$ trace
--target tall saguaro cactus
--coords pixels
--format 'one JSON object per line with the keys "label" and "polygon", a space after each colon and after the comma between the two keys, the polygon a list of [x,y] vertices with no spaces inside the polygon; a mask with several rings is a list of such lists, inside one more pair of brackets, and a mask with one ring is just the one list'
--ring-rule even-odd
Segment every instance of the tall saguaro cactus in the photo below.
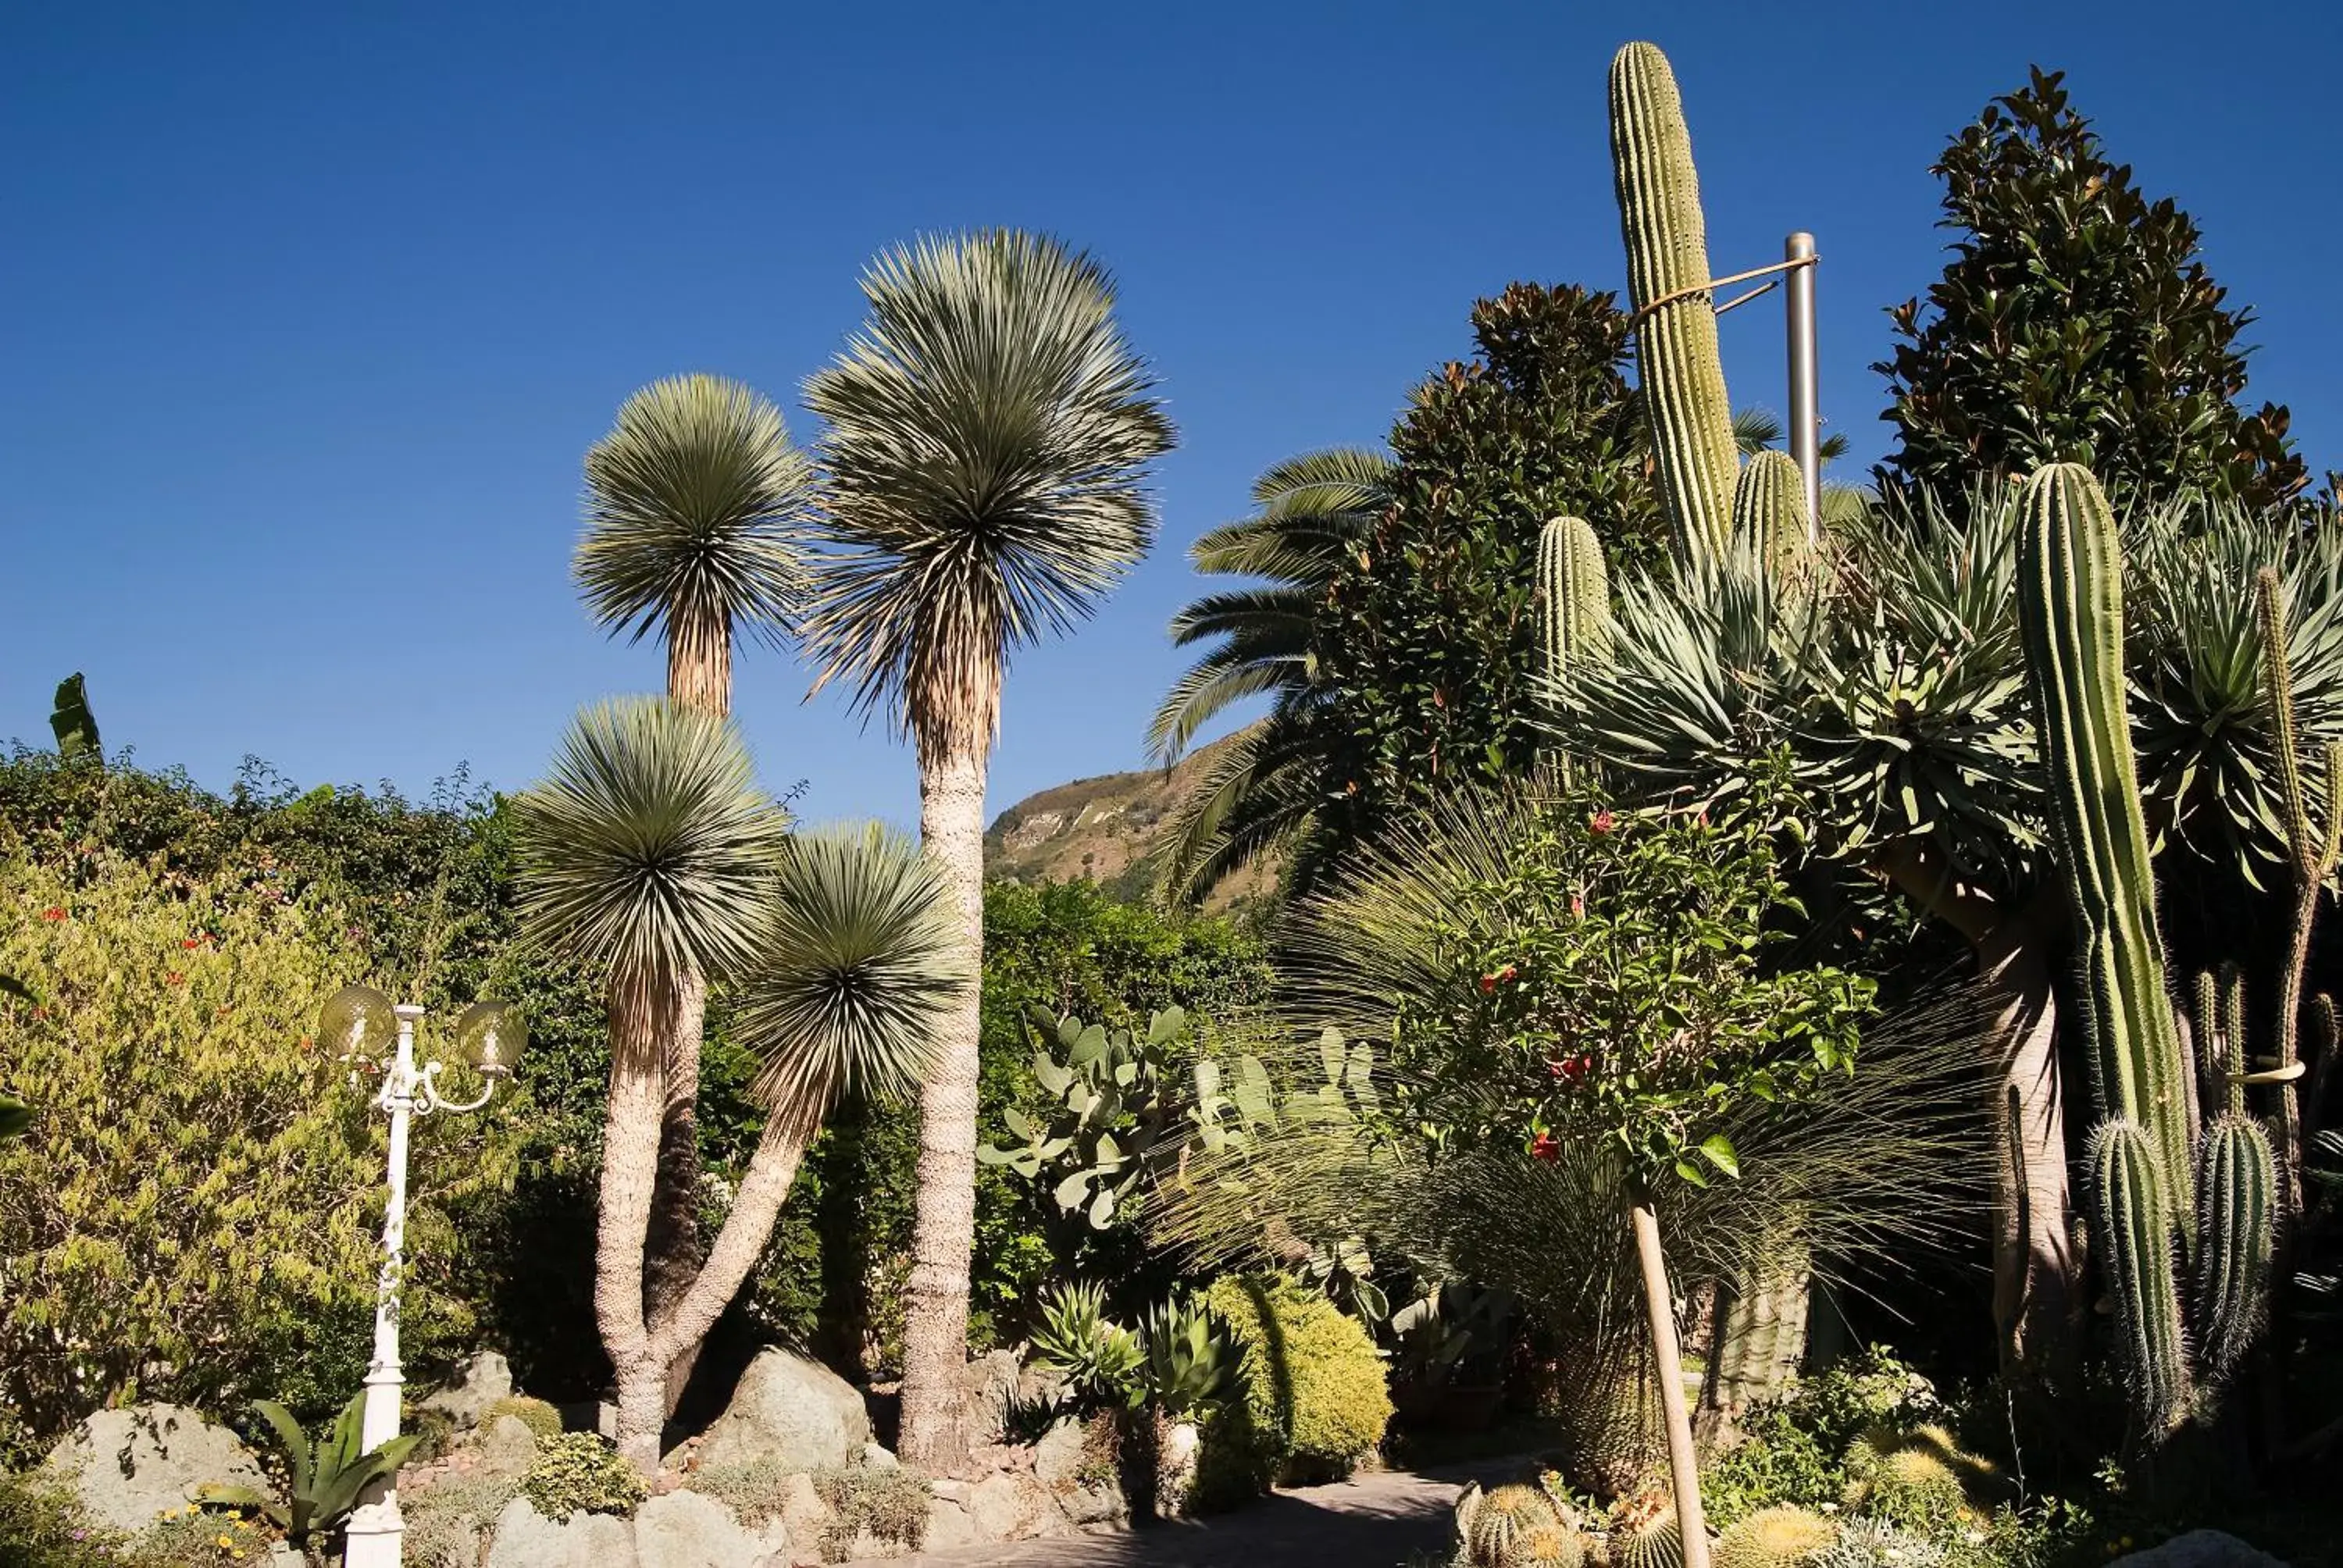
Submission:
{"label": "tall saguaro cactus", "polygon": [[1732,521],[1734,535],[1754,546],[1767,570],[1785,584],[1800,578],[1811,553],[1804,474],[1795,460],[1785,452],[1768,449],[1754,453],[1738,476],[1733,493]]}
{"label": "tall saguaro cactus", "polygon": [[1691,556],[1716,549],[1728,538],[1738,457],[1719,349],[1698,181],[1678,89],[1665,56],[1654,45],[1637,41],[1622,47],[1610,66],[1610,126],[1616,190],[1628,264],[1631,299],[1636,312],[1638,361],[1662,498],[1680,551]]}
{"label": "tall saguaro cactus", "polygon": [[[2268,1137],[2246,1113],[2242,987],[2199,980],[2197,1032],[2205,1055],[2200,1098],[2183,1029],[2167,995],[2165,954],[2156,921],[2153,870],[2130,744],[2124,664],[2121,542],[2110,507],[2087,469],[2064,463],[2039,469],[2027,483],[2018,588],[2020,623],[2036,694],[2053,820],[2079,930],[2094,1090],[2102,1119],[2090,1138],[2091,1210],[2120,1336],[2118,1351],[2136,1408],[2154,1429],[2168,1429],[2188,1414],[2192,1380],[2187,1329],[2194,1328],[2197,1366],[2217,1376],[2229,1370],[2260,1328],[2273,1239],[2276,1171]],[[2200,1129],[2199,1107],[2218,1090],[2224,1108]],[[2184,1323],[2181,1281],[2190,1282],[2194,1321]]]}
{"label": "tall saguaro cactus", "polygon": [[1545,679],[1557,687],[1575,662],[1603,657],[1610,641],[1607,574],[1601,543],[1589,522],[1575,517],[1560,517],[1548,521],[1541,534],[1537,570],[1543,606],[1541,638]]}

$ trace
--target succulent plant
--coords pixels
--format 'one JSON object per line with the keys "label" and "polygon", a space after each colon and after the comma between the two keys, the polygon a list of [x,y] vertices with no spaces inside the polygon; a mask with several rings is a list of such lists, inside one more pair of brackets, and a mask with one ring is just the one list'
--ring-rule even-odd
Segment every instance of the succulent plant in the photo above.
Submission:
{"label": "succulent plant", "polygon": [[1533,1533],[1564,1530],[1561,1519],[1543,1491],[1533,1485],[1515,1483],[1499,1486],[1480,1495],[1472,1519],[1465,1531],[1465,1542],[1473,1563],[1483,1568],[1509,1568],[1526,1560],[1524,1543]]}
{"label": "succulent plant", "polygon": [[1674,1513],[1657,1515],[1614,1535],[1611,1544],[1612,1568],[1683,1568],[1684,1553],[1682,1535]]}
{"label": "succulent plant", "polygon": [[1839,1533],[1828,1519],[1803,1508],[1785,1506],[1761,1510],[1738,1521],[1723,1533],[1713,1554],[1714,1568],[1802,1568],[1836,1543]]}
{"label": "succulent plant", "polygon": [[1742,468],[1735,485],[1732,508],[1733,533],[1754,547],[1756,556],[1778,582],[1795,583],[1804,580],[1815,550],[1808,530],[1808,517],[1804,476],[1795,460],[1785,452],[1769,448],[1754,453]]}
{"label": "succulent plant", "polygon": [[1139,1334],[1145,1358],[1141,1374],[1144,1392],[1172,1420],[1187,1420],[1217,1407],[1232,1389],[1242,1357],[1228,1324],[1199,1299],[1177,1294],[1150,1311]]}
{"label": "succulent plant", "polygon": [[1812,1568],[1945,1568],[1948,1554],[1942,1546],[1883,1521],[1856,1517],[1841,1525],[1836,1542],[1812,1559]]}
{"label": "succulent plant", "polygon": [[1538,583],[1543,603],[1542,640],[1545,678],[1558,688],[1574,660],[1602,658],[1608,646],[1610,632],[1609,588],[1603,547],[1592,526],[1581,518],[1561,517],[1550,520],[1542,531],[1538,561]]}

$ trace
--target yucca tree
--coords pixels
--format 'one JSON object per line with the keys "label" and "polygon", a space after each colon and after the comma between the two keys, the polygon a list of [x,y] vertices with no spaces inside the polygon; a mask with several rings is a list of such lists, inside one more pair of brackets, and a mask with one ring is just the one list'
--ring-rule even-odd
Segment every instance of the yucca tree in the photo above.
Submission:
{"label": "yucca tree", "polygon": [[[998,230],[925,240],[880,255],[861,279],[870,317],[834,362],[808,379],[805,402],[829,427],[820,448],[829,485],[802,636],[825,683],[844,682],[863,711],[883,710],[911,737],[921,773],[921,837],[948,875],[970,972],[981,972],[984,785],[1009,652],[1084,619],[1151,543],[1155,525],[1142,471],[1173,442],[1149,372],[1115,325],[1112,282],[1096,261],[1046,237]],[[973,1223],[980,1003],[971,990],[946,1021],[942,1061],[925,1091],[905,1352],[901,1450],[916,1462],[946,1460],[960,1441],[955,1402],[963,1367]]]}
{"label": "yucca tree", "polygon": [[[628,1460],[649,1476],[658,1470],[671,1368],[695,1352],[761,1255],[800,1160],[832,1101],[842,1092],[903,1093],[917,1086],[937,1060],[940,1023],[972,989],[942,877],[912,846],[874,829],[791,839],[787,813],[755,788],[749,758],[729,721],[658,698],[610,701],[581,714],[565,738],[547,779],[517,801],[522,918],[531,940],[598,968],[606,977],[611,1063],[601,1178],[595,1298],[598,1326],[617,1375],[618,1442]],[[725,1221],[704,1261],[667,1303],[646,1302],[646,1252],[659,1170],[661,1118],[685,988],[698,977],[733,980],[741,988],[739,1036],[761,1062],[756,1086],[768,1117]]]}
{"label": "yucca tree", "polygon": [[1195,599],[1176,614],[1170,628],[1175,647],[1218,640],[1177,682],[1158,708],[1147,737],[1155,757],[1167,767],[1178,760],[1199,730],[1231,705],[1259,694],[1275,697],[1272,713],[1231,739],[1174,808],[1158,871],[1158,894],[1173,902],[1202,897],[1220,879],[1306,827],[1316,798],[1325,749],[1317,740],[1317,671],[1310,643],[1329,586],[1390,504],[1391,458],[1378,452],[1336,447],[1301,455],[1272,466],[1253,486],[1254,515],[1208,532],[1190,548],[1198,572],[1266,579],[1256,586],[1215,591]]}
{"label": "yucca tree", "polygon": [[[742,384],[705,374],[661,379],[632,394],[586,459],[585,528],[573,561],[574,580],[598,626],[636,641],[655,634],[666,643],[669,699],[721,719],[729,712],[734,645],[740,634],[776,642],[794,618],[802,588],[802,527],[815,490],[811,463],[790,439],[782,416],[770,401]],[[648,1286],[654,1309],[671,1302],[697,1268],[699,1165],[696,1111],[706,987],[689,976],[676,998],[681,1013],[673,1030]],[[672,1383],[677,1396],[689,1372],[688,1357]]]}

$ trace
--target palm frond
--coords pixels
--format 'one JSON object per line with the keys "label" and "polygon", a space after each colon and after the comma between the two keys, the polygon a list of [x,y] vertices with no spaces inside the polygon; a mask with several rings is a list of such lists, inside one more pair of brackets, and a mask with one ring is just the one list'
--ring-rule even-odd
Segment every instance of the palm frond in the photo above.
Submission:
{"label": "palm frond", "polygon": [[938,1022],[971,982],[948,889],[934,861],[914,843],[875,824],[801,834],[790,843],[776,880],[767,951],[746,980],[737,1021],[741,1036],[759,1060],[757,1091],[769,1103],[819,1112],[840,1092],[891,1099],[909,1095],[930,1074],[939,1058]]}
{"label": "palm frond", "polygon": [[520,913],[526,932],[548,948],[624,974],[732,974],[756,956],[769,917],[774,875],[787,840],[788,814],[755,787],[751,760],[731,723],[654,697],[610,700],[582,710],[562,739],[548,777],[516,799]]}
{"label": "palm frond", "polygon": [[738,382],[698,374],[662,380],[639,390],[621,407],[613,429],[591,448],[586,459],[586,527],[572,564],[576,580],[597,623],[636,638],[686,624],[740,626],[769,640],[785,631],[793,618],[804,586],[799,531],[815,495],[812,464],[790,441],[781,414],[769,401]]}
{"label": "palm frond", "polygon": [[1229,739],[1175,804],[1156,851],[1156,897],[1171,904],[1194,902],[1226,877],[1305,832],[1317,808],[1319,743],[1313,729],[1314,711],[1306,702],[1284,706]]}
{"label": "palm frond", "polygon": [[1184,753],[1198,729],[1236,702],[1265,693],[1286,694],[1305,686],[1311,666],[1305,654],[1265,654],[1243,645],[1233,643],[1213,650],[1182,674],[1151,720],[1147,739],[1150,754],[1166,765]]}
{"label": "palm frond", "polygon": [[920,241],[880,256],[861,280],[870,316],[835,361],[808,379],[805,401],[830,426],[820,448],[830,481],[829,504],[816,528],[815,588],[802,633],[821,670],[816,685],[845,681],[860,709],[890,710],[922,738],[950,746],[989,743],[996,721],[1000,675],[1007,652],[1082,620],[1152,542],[1155,516],[1141,484],[1145,466],[1171,447],[1173,430],[1151,392],[1154,381],[1114,323],[1112,283],[1098,263],[1051,240],[1011,230]]}

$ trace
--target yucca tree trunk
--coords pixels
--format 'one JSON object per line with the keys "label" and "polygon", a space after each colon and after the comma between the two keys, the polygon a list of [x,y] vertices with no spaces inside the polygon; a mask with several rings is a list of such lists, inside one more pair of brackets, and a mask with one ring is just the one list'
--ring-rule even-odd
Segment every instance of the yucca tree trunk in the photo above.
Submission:
{"label": "yucca tree trunk", "polygon": [[2052,960],[2068,924],[2064,895],[2055,881],[2022,908],[2011,908],[1962,884],[1946,860],[1927,841],[1907,839],[1881,854],[1876,867],[1916,907],[1947,924],[1969,944],[1994,1014],[1988,1036],[1994,1101],[1994,1306],[2003,1368],[2045,1384],[2056,1382],[2075,1357],[2082,1257],[2076,1241],[2061,1080],[2056,1047],[2058,1017]]}
{"label": "yucca tree trunk", "polygon": [[597,1323],[616,1373],[619,1446],[624,1456],[646,1475],[656,1473],[666,1405],[666,1367],[650,1341],[645,1320],[646,1245],[659,1175],[665,1061],[676,1002],[676,986],[664,977],[635,974],[613,977],[608,1001],[612,1062],[602,1156],[595,1299]]}
{"label": "yucca tree trunk", "polygon": [[[951,1464],[964,1442],[957,1400],[964,1369],[973,1231],[981,1005],[980,985],[969,985],[940,1023],[940,1061],[922,1093],[916,1215],[906,1324],[900,1448],[904,1459],[933,1470]],[[945,877],[963,935],[970,974],[982,973],[985,752],[979,743],[954,746],[931,759],[921,746],[921,839]]]}
{"label": "yucca tree trunk", "polygon": [[1673,1304],[1655,1211],[1647,1199],[1639,1199],[1631,1205],[1631,1219],[1644,1287],[1669,1455],[1674,1502],[1681,1534],[1683,1568],[1711,1568],[1704,1511],[1698,1489],[1697,1462],[1683,1383],[1683,1371]]}

